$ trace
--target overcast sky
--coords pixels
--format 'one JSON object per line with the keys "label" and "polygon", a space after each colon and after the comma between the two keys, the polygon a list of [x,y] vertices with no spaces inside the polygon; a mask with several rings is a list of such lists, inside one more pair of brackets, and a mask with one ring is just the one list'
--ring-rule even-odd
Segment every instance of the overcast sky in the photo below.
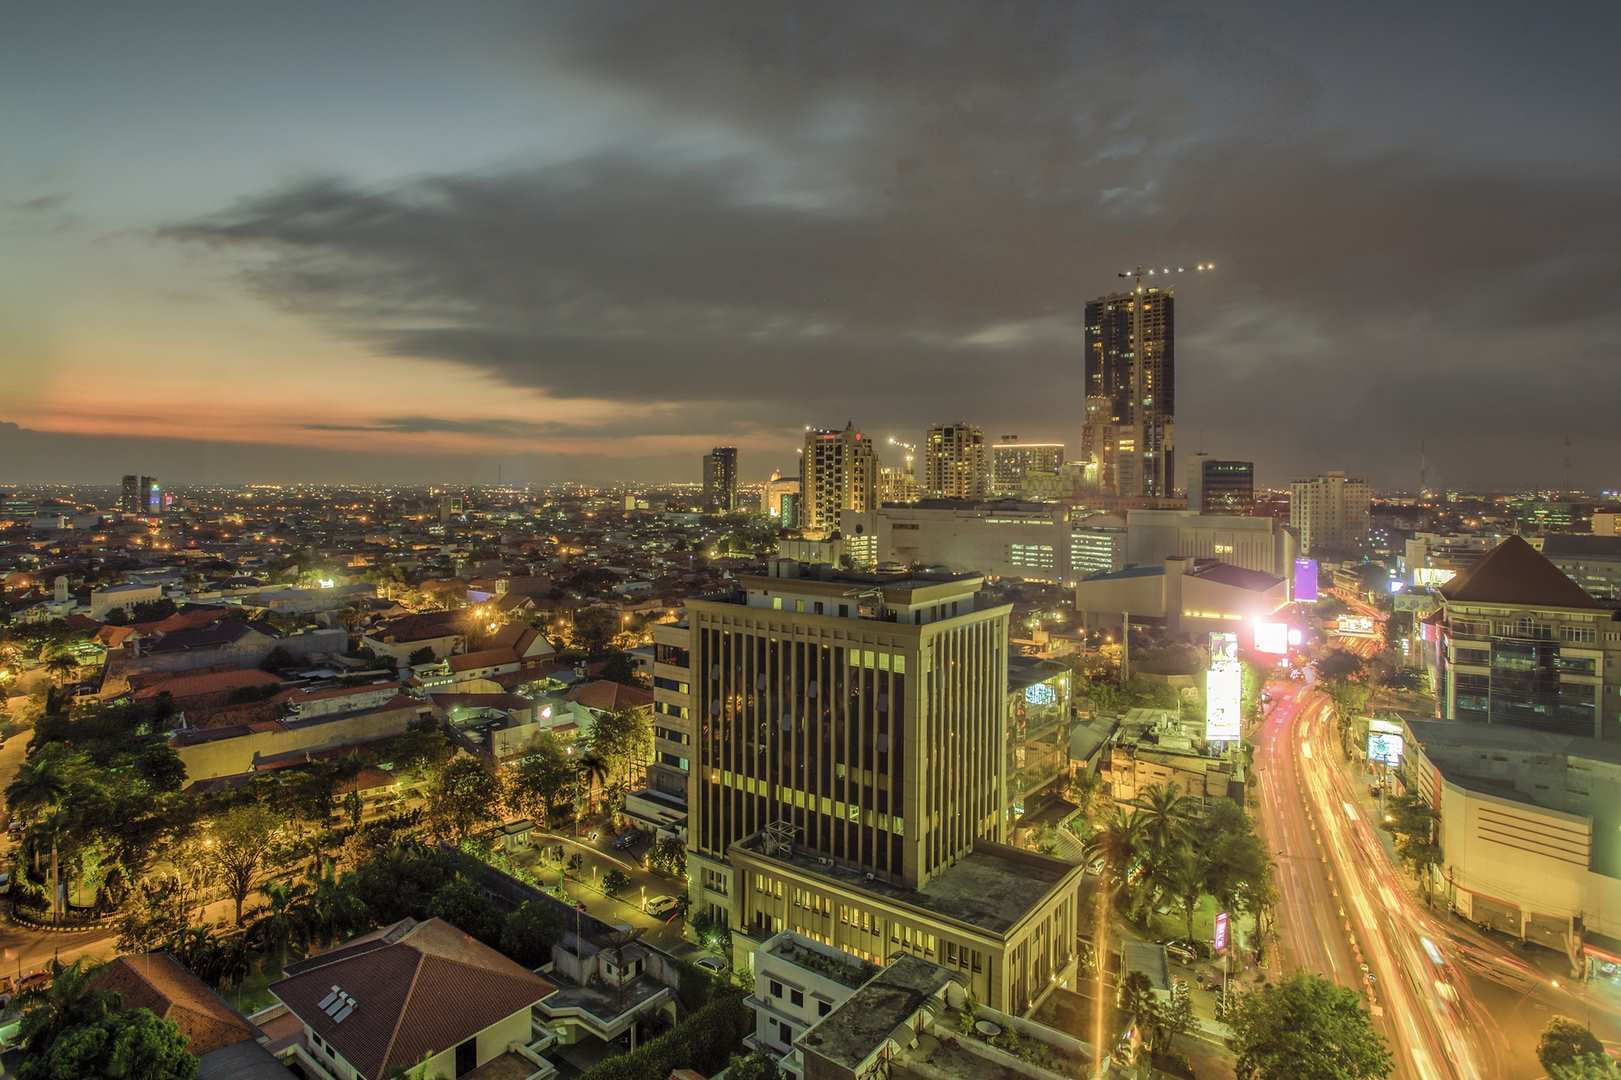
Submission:
{"label": "overcast sky", "polygon": [[1263,482],[1338,467],[1391,486],[1415,484],[1422,441],[1434,483],[1503,486],[1565,480],[1596,487],[1621,484],[1621,4],[1252,4],[922,3],[315,3],[35,4],[10,12],[0,50],[0,481],[107,480],[126,470],[186,480],[453,480],[697,479],[699,453],[714,443],[738,444],[745,479],[790,466],[805,423],[916,439],[929,422],[958,420],[1077,447],[1082,408],[1081,308],[1126,266],[1215,260],[1219,270],[1178,287],[1179,449],[1256,460]]}

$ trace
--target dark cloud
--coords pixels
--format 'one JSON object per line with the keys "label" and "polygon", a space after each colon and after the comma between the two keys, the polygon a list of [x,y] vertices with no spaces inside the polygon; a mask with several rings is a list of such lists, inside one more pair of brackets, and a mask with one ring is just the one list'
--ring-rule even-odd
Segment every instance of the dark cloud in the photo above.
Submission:
{"label": "dark cloud", "polygon": [[340,450],[271,444],[42,432],[0,420],[0,479],[44,483],[116,482],[122,474],[135,470],[178,484],[308,481],[335,483],[494,483],[498,478],[513,484],[540,484],[574,480],[598,482],[622,479],[627,475],[684,476],[696,469],[671,469],[669,459],[652,455],[610,460],[597,455],[507,451],[476,454],[375,452],[363,448]]}
{"label": "dark cloud", "polygon": [[562,425],[506,419],[477,419],[465,420],[418,416],[406,416],[380,419],[374,422],[355,424],[314,422],[302,425],[305,431],[412,434],[445,433],[503,437],[510,436],[539,436],[556,434],[567,429]]}
{"label": "dark cloud", "polygon": [[1586,441],[1588,466],[1621,457],[1612,412],[1620,396],[1621,168],[1573,170],[1447,152],[1445,137],[1405,146],[1331,129],[1315,109],[1321,89],[1310,65],[1185,8],[1099,10],[1089,5],[777,5],[738,4],[548,7],[529,37],[537,71],[586,93],[628,100],[671,131],[563,163],[428,176],[381,189],[334,177],[291,184],[165,232],[226,251],[264,294],[386,354],[440,360],[558,396],[686,404],[685,430],[698,435],[746,422],[787,434],[803,421],[908,426],[962,416],[994,430],[1073,438],[1080,422],[1080,305],[1116,285],[1115,270],[1145,260],[1216,258],[1221,271],[1180,291],[1178,396],[1183,447],[1256,458],[1270,478],[1324,466],[1370,469],[1383,482],[1410,480],[1418,444],[1456,456],[1459,483],[1558,470],[1545,448],[1550,430]]}

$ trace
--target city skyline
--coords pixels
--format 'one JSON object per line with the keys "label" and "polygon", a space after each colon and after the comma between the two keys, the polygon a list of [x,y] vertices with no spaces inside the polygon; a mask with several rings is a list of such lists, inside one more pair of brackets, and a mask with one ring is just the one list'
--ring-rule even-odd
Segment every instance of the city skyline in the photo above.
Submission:
{"label": "city skyline", "polygon": [[1526,27],[1517,14],[1469,7],[1470,49],[1456,49],[1457,10],[1441,4],[1404,17],[1400,41],[1385,40],[1385,12],[1302,13],[1261,5],[1216,13],[1107,14],[1057,7],[1018,21],[969,6],[931,7],[927,34],[902,10],[835,15],[709,5],[683,12],[485,9],[476,20],[433,6],[394,6],[370,20],[297,5],[275,12],[31,12],[19,20],[0,82],[8,101],[0,232],[13,256],[4,305],[0,454],[9,480],[87,480],[128,467],[188,480],[435,480],[675,479],[669,461],[720,443],[741,447],[754,479],[790,465],[800,428],[856,422],[909,438],[947,418],[1077,446],[1082,404],[1082,307],[1134,263],[1214,258],[1223,271],[1183,295],[1180,449],[1256,462],[1261,483],[1342,467],[1386,487],[1415,485],[1422,438],[1432,483],[1564,484],[1605,486],[1621,442],[1602,405],[1621,396],[1615,276],[1617,75],[1601,44],[1613,7]]}

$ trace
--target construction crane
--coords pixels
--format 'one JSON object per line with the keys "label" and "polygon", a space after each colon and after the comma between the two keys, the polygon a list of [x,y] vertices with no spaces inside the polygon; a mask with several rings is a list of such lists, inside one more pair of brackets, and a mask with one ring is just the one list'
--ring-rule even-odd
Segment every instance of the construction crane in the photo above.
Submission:
{"label": "construction crane", "polygon": [[[1133,307],[1132,353],[1133,385],[1132,416],[1134,437],[1133,452],[1140,460],[1148,453],[1148,431],[1143,415],[1145,402],[1144,363],[1146,351],[1143,346],[1143,303],[1141,299],[1144,278],[1164,277],[1190,272],[1188,266],[1149,267],[1139,266],[1117,273],[1118,277],[1132,281]],[[1174,486],[1174,479],[1167,472],[1165,447],[1161,446],[1155,462],[1157,495],[1165,497]],[[1216,267],[1215,262],[1200,262],[1191,267],[1191,272],[1201,273],[1212,272]],[[1142,479],[1139,471],[1137,481],[1140,489]]]}

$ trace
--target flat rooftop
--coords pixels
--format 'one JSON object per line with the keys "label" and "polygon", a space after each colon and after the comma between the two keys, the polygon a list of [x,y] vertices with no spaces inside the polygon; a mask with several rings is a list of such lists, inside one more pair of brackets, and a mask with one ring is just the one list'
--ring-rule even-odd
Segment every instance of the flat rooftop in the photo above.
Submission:
{"label": "flat rooftop", "polygon": [[[1509,725],[1452,721],[1405,719],[1413,735],[1426,750],[1441,754],[1473,753],[1482,751],[1499,750],[1560,756],[1621,765],[1621,742],[1610,741]],[[1434,760],[1437,767],[1450,776],[1448,760]]]}
{"label": "flat rooftop", "polygon": [[838,1007],[812,1027],[798,1042],[801,1047],[853,1072],[862,1065],[935,994],[945,987],[952,977],[946,969],[914,956],[902,955],[886,966]]}
{"label": "flat rooftop", "polygon": [[1040,904],[1076,866],[1055,858],[983,841],[954,865],[928,882],[920,891],[879,879],[867,880],[865,871],[835,863],[832,867],[818,862],[818,854],[796,848],[793,852],[766,856],[760,846],[761,836],[757,834],[735,845],[759,857],[782,863],[811,876],[820,877],[841,888],[871,894],[994,934],[1003,935]]}

